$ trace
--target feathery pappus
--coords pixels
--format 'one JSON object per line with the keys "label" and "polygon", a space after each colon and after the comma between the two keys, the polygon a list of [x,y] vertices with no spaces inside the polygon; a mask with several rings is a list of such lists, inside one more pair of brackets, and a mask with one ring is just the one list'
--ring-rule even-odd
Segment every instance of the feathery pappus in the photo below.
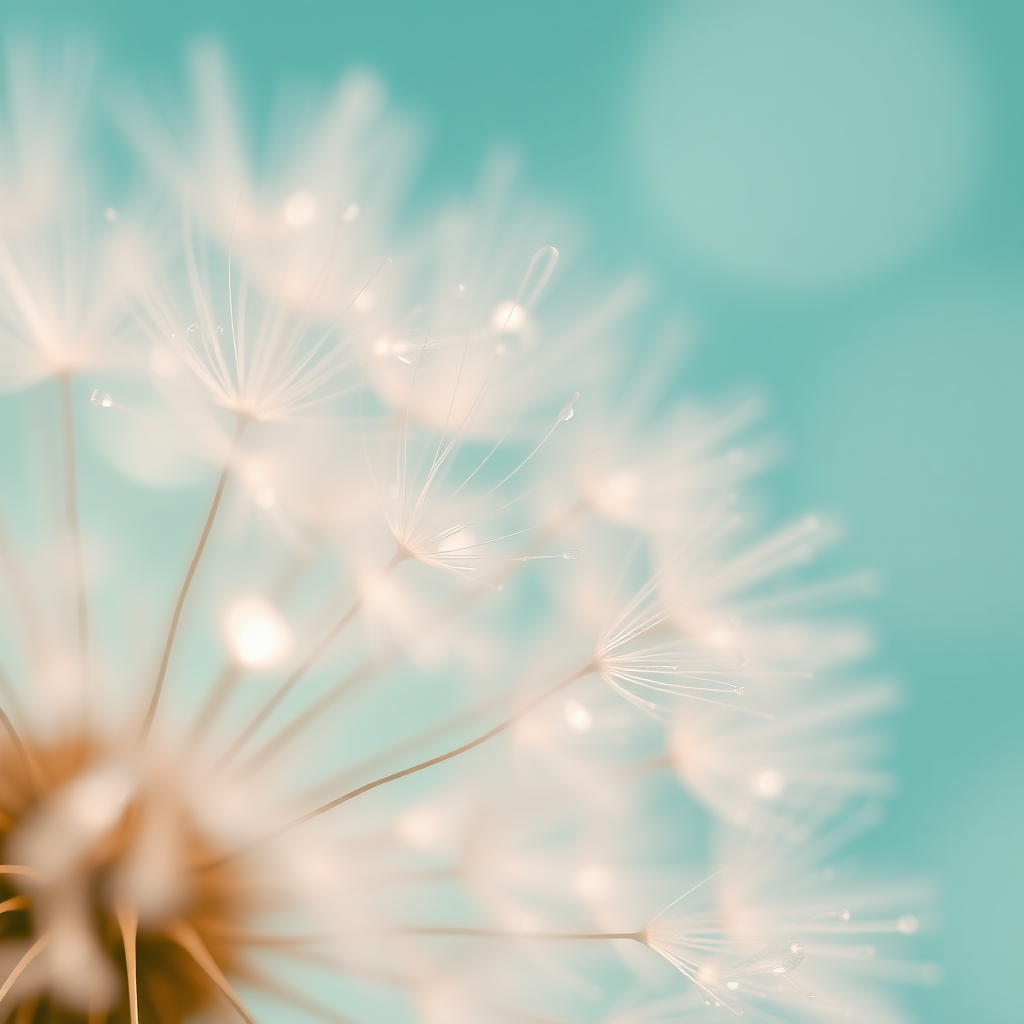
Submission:
{"label": "feathery pappus", "polygon": [[191,53],[190,86],[173,112],[125,95],[108,111],[135,157],[135,185],[116,204],[94,149],[99,103],[88,53],[59,54],[8,46],[0,154],[0,1020],[169,1024],[191,1020],[580,1024],[746,1015],[756,1020],[905,1020],[895,984],[933,977],[904,945],[928,914],[921,888],[849,872],[842,852],[888,792],[883,719],[894,689],[860,668],[871,639],[847,606],[866,580],[821,581],[807,565],[835,531],[815,516],[761,534],[748,495],[774,456],[753,400],[699,401],[677,395],[675,334],[648,343],[635,316],[648,295],[640,276],[610,282],[590,274],[569,218],[526,194],[506,153],[487,162],[477,193],[403,227],[402,205],[420,135],[363,72],[278,123],[263,154],[253,151],[224,57],[210,46]]}

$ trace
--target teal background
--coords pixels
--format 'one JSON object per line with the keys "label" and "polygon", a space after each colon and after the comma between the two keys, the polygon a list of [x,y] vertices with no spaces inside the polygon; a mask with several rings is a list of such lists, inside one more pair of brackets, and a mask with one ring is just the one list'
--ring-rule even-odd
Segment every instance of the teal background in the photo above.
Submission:
{"label": "teal background", "polygon": [[[206,35],[224,42],[242,83],[255,135],[282,81],[326,86],[355,63],[379,72],[399,106],[421,117],[430,137],[412,206],[470,189],[485,154],[498,141],[520,149],[527,185],[570,207],[588,227],[588,258],[607,272],[641,268],[658,284],[660,310],[683,313],[695,342],[683,385],[711,395],[750,382],[769,396],[772,423],[787,440],[787,459],[765,484],[776,516],[810,506],[839,513],[848,538],[831,567],[877,567],[885,584],[869,611],[881,636],[880,662],[902,679],[907,697],[896,719],[899,790],[881,826],[860,844],[865,860],[897,872],[921,872],[935,881],[942,921],[920,950],[945,966],[944,983],[909,995],[928,1022],[1024,1020],[1020,970],[1024,908],[1024,755],[1021,663],[1024,493],[1024,3],[1001,0],[974,3],[801,5],[779,0],[755,5],[770,21],[751,32],[748,4],[722,0],[708,29],[706,8],[686,3],[332,3],[178,2],[6,3],[0,9],[2,27],[45,36],[84,32],[99,45],[102,82],[127,71],[150,87],[176,88],[188,42]],[[828,81],[810,93],[785,79],[795,56]],[[898,105],[915,91],[938,99],[928,110]],[[746,69],[762,78],[744,86]]]}

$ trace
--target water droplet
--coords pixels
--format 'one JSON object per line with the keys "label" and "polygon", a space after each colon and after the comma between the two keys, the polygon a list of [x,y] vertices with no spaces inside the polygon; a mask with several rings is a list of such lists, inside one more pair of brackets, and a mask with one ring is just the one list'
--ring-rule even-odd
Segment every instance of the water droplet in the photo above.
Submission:
{"label": "water droplet", "polygon": [[799,966],[804,956],[804,947],[795,939],[788,937],[780,937],[769,944],[753,956],[735,964],[723,973],[735,977],[739,977],[767,973],[782,974]]}
{"label": "water droplet", "polygon": [[572,418],[574,414],[574,403],[578,400],[580,392],[576,392],[572,398],[561,410],[558,416],[558,422],[563,422]]}
{"label": "water droplet", "polygon": [[555,269],[559,256],[558,250],[550,245],[538,250],[534,255],[524,277],[516,298],[516,303],[528,310],[540,295]]}
{"label": "water droplet", "polygon": [[350,203],[343,212],[342,217],[342,221],[345,223],[349,223],[355,220],[361,213],[361,207],[356,203]]}
{"label": "water droplet", "polygon": [[568,560],[577,560],[583,557],[583,548],[573,548],[566,548],[562,554],[563,559]]}
{"label": "water droplet", "polygon": [[384,267],[388,267],[392,266],[392,262],[393,262],[391,258],[387,258],[384,262]]}
{"label": "water droplet", "polygon": [[189,325],[186,329],[186,335],[190,336],[194,333],[200,329],[198,323]]}
{"label": "water droplet", "polygon": [[112,401],[111,396],[102,390],[97,389],[92,392],[90,399],[91,404],[98,407],[107,408],[112,407]]}
{"label": "water droplet", "polygon": [[222,334],[224,330],[222,326],[218,325],[215,329],[217,334]]}
{"label": "water droplet", "polygon": [[110,223],[114,223],[118,218],[118,211],[113,206],[105,208],[104,213],[104,218]]}

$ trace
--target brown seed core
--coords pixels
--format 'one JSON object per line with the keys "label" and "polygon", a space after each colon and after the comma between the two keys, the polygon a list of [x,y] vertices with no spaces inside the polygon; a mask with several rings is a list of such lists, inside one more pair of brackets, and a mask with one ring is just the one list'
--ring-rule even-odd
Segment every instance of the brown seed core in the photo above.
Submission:
{"label": "brown seed core", "polygon": [[[155,927],[140,921],[136,945],[139,1019],[147,1024],[178,1024],[210,1004],[227,1005],[208,975],[165,930],[180,922],[194,930],[224,976],[244,977],[249,974],[229,936],[239,934],[245,882],[237,866],[228,864],[218,868],[191,871],[187,899],[174,919]],[[90,1014],[63,1006],[46,989],[18,1000],[15,987],[0,1005],[0,1021],[12,1024],[130,1024],[127,966],[121,928],[112,906],[110,881],[113,871],[125,857],[137,833],[146,798],[144,792],[132,799],[119,823],[94,848],[87,867],[91,909],[97,938],[121,984],[113,1005],[106,1010]],[[106,760],[110,752],[88,742],[68,741],[50,745],[27,743],[24,758],[9,744],[0,751],[0,849],[7,850],[9,837],[53,791]],[[34,889],[15,876],[0,874],[0,902],[19,896],[27,897],[27,906],[0,914],[0,949],[11,940],[34,941],[40,937],[33,914]],[[178,815],[185,866],[209,865],[221,853],[203,839],[184,813]]]}

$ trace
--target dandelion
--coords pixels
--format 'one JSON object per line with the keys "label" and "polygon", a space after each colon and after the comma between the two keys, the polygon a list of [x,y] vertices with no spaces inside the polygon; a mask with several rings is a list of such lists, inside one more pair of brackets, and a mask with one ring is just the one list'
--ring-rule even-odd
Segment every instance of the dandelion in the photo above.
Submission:
{"label": "dandelion", "polygon": [[[514,196],[506,163],[491,164],[478,197],[404,236],[393,217],[413,135],[370,78],[349,79],[309,122],[296,117],[279,159],[262,168],[243,139],[221,57],[206,49],[193,54],[196,107],[183,136],[141,102],[117,113],[143,157],[141,194],[161,196],[155,206],[108,207],[91,179],[66,193],[55,141],[77,111],[39,91],[38,139],[14,139],[18,159],[47,169],[31,218],[0,223],[0,413],[11,430],[0,494],[0,1012],[16,1022],[242,1020],[548,1021],[655,1020],[712,1005],[761,1020],[858,1011],[878,1020],[900,1019],[886,980],[929,981],[933,972],[908,960],[899,945],[928,920],[924,895],[848,871],[841,854],[888,786],[877,735],[889,688],[861,682],[855,663],[868,644],[859,626],[822,612],[860,584],[793,582],[829,530],[812,518],[758,540],[745,528],[741,490],[766,461],[770,448],[749,437],[752,405],[682,405],[661,415],[617,378],[605,336],[624,330],[642,288],[591,281],[580,264],[563,276],[558,218]],[[68,264],[48,242],[68,195],[96,215]],[[9,60],[22,103],[42,85]],[[1,220],[16,189],[0,168]]]}

